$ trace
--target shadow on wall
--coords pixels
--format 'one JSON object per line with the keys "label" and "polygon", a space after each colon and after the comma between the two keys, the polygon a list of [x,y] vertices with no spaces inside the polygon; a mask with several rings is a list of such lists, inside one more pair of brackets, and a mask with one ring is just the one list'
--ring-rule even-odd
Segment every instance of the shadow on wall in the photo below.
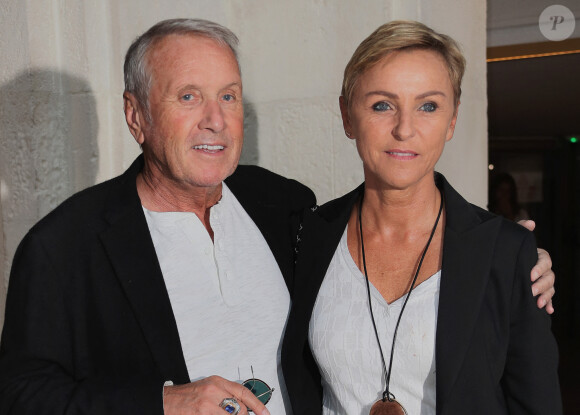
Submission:
{"label": "shadow on wall", "polygon": [[258,135],[258,122],[257,115],[254,104],[250,102],[244,97],[244,142],[242,152],[240,159],[240,164],[244,164],[257,165],[259,162]]}
{"label": "shadow on wall", "polygon": [[0,324],[3,319],[5,293],[10,264],[18,243],[31,226],[73,193],[95,183],[98,163],[98,148],[97,143],[98,123],[95,98],[87,81],[63,72],[46,69],[37,69],[22,73],[0,87],[0,260]]}

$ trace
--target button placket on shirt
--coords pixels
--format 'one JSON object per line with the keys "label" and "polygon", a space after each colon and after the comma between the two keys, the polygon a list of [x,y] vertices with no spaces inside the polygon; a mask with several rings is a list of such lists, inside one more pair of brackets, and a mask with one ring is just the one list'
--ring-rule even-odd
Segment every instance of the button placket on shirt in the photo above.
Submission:
{"label": "button placket on shirt", "polygon": [[234,305],[238,303],[239,296],[233,283],[232,282],[232,274],[229,269],[229,262],[227,257],[225,239],[226,237],[224,227],[222,221],[222,216],[219,205],[215,205],[210,212],[210,221],[212,228],[214,231],[214,248],[216,265],[218,272],[218,276],[222,290],[222,297],[225,303],[229,305]]}

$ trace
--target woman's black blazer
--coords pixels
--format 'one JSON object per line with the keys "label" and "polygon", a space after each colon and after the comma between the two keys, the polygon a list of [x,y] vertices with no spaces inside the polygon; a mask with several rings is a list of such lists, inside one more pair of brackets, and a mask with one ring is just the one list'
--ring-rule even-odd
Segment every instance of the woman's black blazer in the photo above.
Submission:
{"label": "woman's black blazer", "polygon": [[[436,173],[436,184],[444,193],[446,215],[440,293],[436,333],[436,396],[437,414],[558,414],[562,412],[557,371],[557,347],[550,329],[550,318],[544,310],[538,309],[531,291],[530,271],[538,258],[533,234],[522,227],[468,203],[451,187],[442,175]],[[284,373],[294,413],[302,415],[320,414],[322,406],[320,376],[308,344],[308,326],[319,288],[347,223],[351,210],[364,189],[363,184],[354,191],[305,214],[292,290],[292,307],[283,344],[282,357]]]}

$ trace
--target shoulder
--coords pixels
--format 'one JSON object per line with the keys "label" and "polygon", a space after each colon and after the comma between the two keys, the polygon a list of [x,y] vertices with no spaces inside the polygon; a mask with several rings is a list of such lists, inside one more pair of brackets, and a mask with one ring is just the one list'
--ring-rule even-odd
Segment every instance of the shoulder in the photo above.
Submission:
{"label": "shoulder", "polygon": [[[134,192],[128,191],[130,185],[127,180],[132,179],[125,174],[87,188],[72,195],[34,225],[29,231],[24,239],[23,244],[31,238],[55,248],[69,244],[73,244],[92,238],[108,226],[108,213],[113,209],[118,208],[128,201],[134,201],[136,194],[136,189],[133,183]],[[69,251],[80,247],[68,246]],[[118,200],[119,195],[123,195],[124,200]]]}
{"label": "shoulder", "polygon": [[519,239],[520,240],[533,234],[528,230],[516,223],[499,216],[469,202],[464,199],[451,185],[442,174],[436,173],[435,178],[437,185],[444,195],[447,225],[450,228],[460,233],[466,232],[476,227],[487,225],[491,225],[503,237]]}
{"label": "shoulder", "polygon": [[101,211],[103,203],[106,199],[115,181],[111,180],[83,190],[73,195],[63,202],[38,222],[31,230],[37,232],[43,230],[61,226],[68,227],[77,225],[79,221],[85,220],[96,212]]}
{"label": "shoulder", "polygon": [[342,196],[327,202],[317,208],[316,213],[329,221],[333,221],[339,217],[344,217],[345,215],[349,215],[354,205],[364,192],[364,183],[353,190]]}
{"label": "shoulder", "polygon": [[85,228],[95,221],[105,221],[107,214],[120,213],[128,206],[136,207],[140,206],[136,186],[136,178],[143,165],[143,157],[139,156],[123,174],[75,193],[42,219],[33,227],[32,231],[74,228],[80,229]]}
{"label": "shoulder", "polygon": [[[473,240],[474,246],[485,251],[484,247],[491,248],[490,254],[501,264],[506,265],[510,264],[514,265],[522,259],[533,262],[537,255],[535,247],[535,239],[533,233],[522,226],[479,207],[466,201],[447,181],[441,174],[436,174],[436,180],[437,184],[444,194],[446,218],[446,234],[448,230],[459,241],[465,242]],[[454,244],[455,249],[458,245]]]}

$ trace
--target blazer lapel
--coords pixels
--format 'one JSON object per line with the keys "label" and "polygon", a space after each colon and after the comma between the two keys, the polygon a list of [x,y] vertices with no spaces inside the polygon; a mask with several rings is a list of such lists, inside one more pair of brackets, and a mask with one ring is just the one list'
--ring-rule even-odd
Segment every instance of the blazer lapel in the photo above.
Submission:
{"label": "blazer lapel", "polygon": [[[353,191],[342,197],[324,206],[320,211],[312,210],[305,213],[303,222],[304,232],[301,237],[296,268],[297,281],[293,289],[301,293],[298,297],[303,301],[297,309],[303,310],[305,314],[298,318],[309,321],[312,313],[319,290],[333,256],[348,222],[352,208],[364,189],[364,184]],[[303,336],[307,334],[308,324],[302,324],[305,329]]]}
{"label": "blazer lapel", "polygon": [[121,178],[122,182],[111,194],[107,218],[111,226],[101,234],[101,239],[109,258],[148,343],[155,360],[164,379],[185,384],[189,379],[183,355],[177,326],[154,247],[136,189],[135,181],[137,174],[141,169],[140,157]]}
{"label": "blazer lapel", "polygon": [[301,398],[292,399],[293,413],[320,413],[322,395],[320,375],[308,344],[308,333],[309,323],[318,293],[330,262],[346,226],[352,207],[362,187],[341,198],[327,204],[322,208],[306,210],[303,217],[303,231],[300,235],[295,273],[296,277],[290,291],[292,299],[292,306],[285,333],[282,349],[282,364],[287,386],[290,394]]}
{"label": "blazer lapel", "polygon": [[253,198],[246,192],[235,192],[236,197],[261,232],[277,262],[280,269],[287,284],[291,281],[293,276],[292,261],[293,257],[288,244],[291,237],[291,232],[290,227],[284,226],[288,223],[287,210],[272,203],[265,202],[257,198]]}
{"label": "blazer lapel", "polygon": [[437,413],[442,413],[446,399],[453,390],[453,386],[465,357],[480,309],[491,266],[491,261],[494,244],[481,244],[482,239],[488,241],[498,232],[501,221],[496,218],[482,222],[472,206],[463,199],[441,176],[438,180],[443,188],[446,206],[446,224],[445,231],[436,341]]}
{"label": "blazer lapel", "polygon": [[[238,166],[235,172],[224,181],[263,235],[280,269],[289,290],[293,280],[294,268],[294,255],[290,241],[294,236],[298,227],[299,217],[292,218],[292,209],[288,200],[280,200],[278,193],[267,190],[280,184],[276,180],[272,181],[269,175],[260,175],[260,186],[256,186],[256,172],[252,172],[251,166]],[[294,218],[297,223],[289,223]]]}

